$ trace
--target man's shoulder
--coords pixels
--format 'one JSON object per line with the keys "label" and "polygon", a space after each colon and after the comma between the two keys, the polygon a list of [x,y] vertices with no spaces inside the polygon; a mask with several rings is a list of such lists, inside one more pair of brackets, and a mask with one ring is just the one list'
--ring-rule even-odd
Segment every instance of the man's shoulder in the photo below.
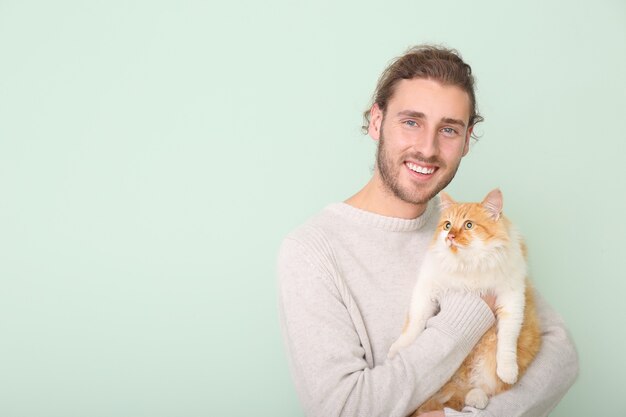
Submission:
{"label": "man's shoulder", "polygon": [[323,249],[329,245],[329,241],[331,237],[345,226],[345,221],[340,214],[338,207],[341,203],[335,203],[327,206],[291,231],[283,240],[283,246],[288,245],[295,245],[305,249],[315,248],[319,250]]}
{"label": "man's shoulder", "polygon": [[[345,219],[341,219],[341,214],[336,211],[336,203],[326,207],[287,234],[283,240],[278,252],[278,264],[279,276],[283,276],[283,281],[287,280],[292,281],[298,277],[305,280],[312,276],[332,276],[337,269],[335,251],[337,236]],[[310,275],[304,271],[313,271]]]}

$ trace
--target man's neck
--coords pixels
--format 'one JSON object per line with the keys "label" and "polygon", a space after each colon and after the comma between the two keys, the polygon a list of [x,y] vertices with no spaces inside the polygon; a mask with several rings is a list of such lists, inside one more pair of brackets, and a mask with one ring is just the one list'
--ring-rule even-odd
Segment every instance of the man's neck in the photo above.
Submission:
{"label": "man's neck", "polygon": [[379,178],[375,175],[361,190],[344,202],[359,209],[385,216],[407,219],[413,219],[418,217],[423,214],[426,209],[427,204],[416,204],[405,202],[397,197],[383,185]]}

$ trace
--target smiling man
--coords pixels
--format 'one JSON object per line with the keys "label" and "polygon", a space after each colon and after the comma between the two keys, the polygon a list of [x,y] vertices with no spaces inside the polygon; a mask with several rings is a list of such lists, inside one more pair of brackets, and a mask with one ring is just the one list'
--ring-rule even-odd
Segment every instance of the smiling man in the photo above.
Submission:
{"label": "smiling man", "polygon": [[[366,130],[378,144],[375,171],[370,181],[346,202],[332,204],[286,237],[279,253],[278,264],[281,325],[295,386],[307,416],[402,417],[410,414],[449,379],[487,329],[494,325],[493,298],[451,292],[439,300],[440,310],[413,344],[399,351],[393,359],[387,359],[387,350],[400,333],[416,277],[438,221],[437,194],[450,183],[468,150],[473,127],[483,119],[477,112],[472,70],[454,50],[419,45],[397,59],[384,71],[377,85],[372,106],[365,112]],[[542,349],[523,378],[510,390],[491,399],[486,409],[445,410],[445,416],[545,416],[550,412],[574,381],[578,368],[576,352],[559,316],[538,297],[538,306],[542,327]],[[444,416],[440,410],[428,416]]]}
{"label": "smiling man", "polygon": [[369,133],[372,138],[379,141],[375,174],[364,189],[346,202],[351,205],[376,213],[403,218],[417,218],[425,209],[426,205],[435,195],[449,184],[457,171],[461,158],[467,154],[473,125],[469,126],[470,116],[470,98],[466,92],[454,85],[443,85],[438,81],[426,78],[400,79],[394,87],[394,98],[383,104],[374,103],[370,111]]}

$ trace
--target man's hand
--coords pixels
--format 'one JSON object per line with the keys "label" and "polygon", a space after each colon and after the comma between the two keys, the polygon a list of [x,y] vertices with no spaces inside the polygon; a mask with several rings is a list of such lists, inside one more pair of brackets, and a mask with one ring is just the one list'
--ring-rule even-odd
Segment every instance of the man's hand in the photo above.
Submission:
{"label": "man's hand", "polygon": [[419,415],[419,417],[445,417],[445,415],[444,411],[440,410],[435,410],[437,411],[432,411],[424,413]]}
{"label": "man's hand", "polygon": [[488,292],[481,297],[489,307],[495,315],[496,311],[496,297],[493,293],[489,292]]}

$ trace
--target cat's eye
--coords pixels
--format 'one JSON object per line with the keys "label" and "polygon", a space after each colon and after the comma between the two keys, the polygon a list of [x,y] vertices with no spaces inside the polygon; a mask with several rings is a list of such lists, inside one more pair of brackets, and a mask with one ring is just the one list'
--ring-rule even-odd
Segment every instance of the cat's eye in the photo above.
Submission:
{"label": "cat's eye", "polygon": [[472,229],[473,227],[473,223],[469,221],[465,223],[465,228],[468,229]]}
{"label": "cat's eye", "polygon": [[445,222],[444,226],[444,230],[450,230],[451,226],[451,224],[448,220],[447,222]]}

